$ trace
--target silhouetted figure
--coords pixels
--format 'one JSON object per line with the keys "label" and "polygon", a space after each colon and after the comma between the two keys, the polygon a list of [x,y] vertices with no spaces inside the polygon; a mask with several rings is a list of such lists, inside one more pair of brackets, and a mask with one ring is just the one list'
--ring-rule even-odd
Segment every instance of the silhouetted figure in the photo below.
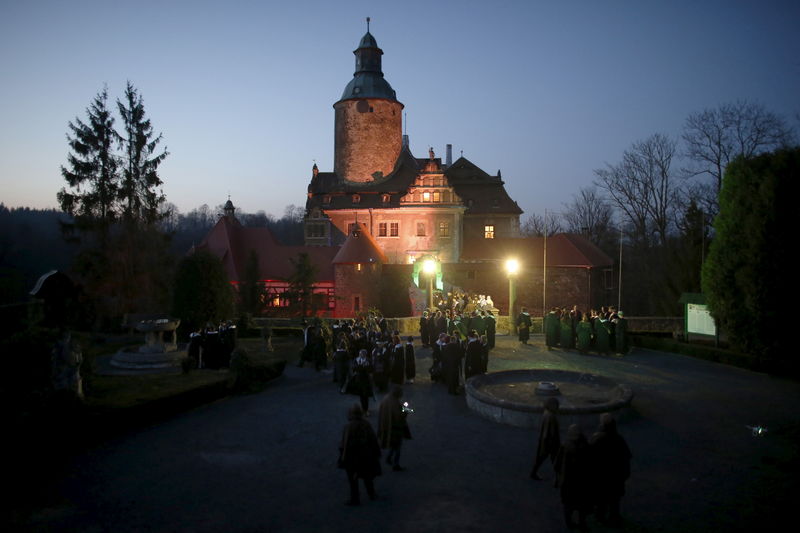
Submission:
{"label": "silhouetted figure", "polygon": [[394,471],[401,471],[405,470],[400,465],[400,453],[403,439],[410,439],[411,435],[407,420],[407,413],[403,408],[401,400],[403,394],[402,387],[394,384],[391,391],[381,402],[379,407],[378,426],[379,443],[383,449],[389,449],[386,459],[387,464],[392,465]]}
{"label": "silhouetted figure", "polygon": [[449,343],[442,348],[442,361],[443,377],[448,389],[448,393],[454,395],[459,393],[461,367],[463,356],[463,351],[461,347],[458,343],[458,339],[454,336],[450,338]]}
{"label": "silhouetted figure", "polygon": [[588,530],[585,522],[591,506],[589,495],[590,469],[591,464],[590,459],[588,442],[577,424],[572,424],[568,429],[565,442],[561,445],[554,465],[557,475],[556,487],[560,488],[561,497],[565,521],[568,528],[574,528],[575,524],[572,519],[576,510],[579,517],[578,527],[582,530]]}
{"label": "silhouetted figure", "polygon": [[373,481],[376,476],[381,475],[380,458],[381,453],[379,444],[373,428],[368,421],[364,419],[362,409],[358,404],[354,404],[349,410],[348,415],[349,422],[344,428],[340,446],[339,467],[346,470],[350,489],[350,498],[345,504],[350,505],[360,505],[360,500],[358,482],[359,478],[363,480],[368,495],[373,501],[376,497]]}
{"label": "silhouetted figure", "polygon": [[516,320],[516,324],[518,328],[518,340],[523,344],[527,344],[530,337],[530,328],[532,324],[531,318],[525,307],[523,307],[521,312],[518,316]]}
{"label": "silhouetted figure", "polygon": [[543,479],[538,475],[538,470],[548,457],[554,462],[560,447],[560,433],[559,424],[556,416],[559,406],[558,399],[550,397],[545,402],[542,417],[538,444],[534,466],[530,474],[531,478],[537,480]]}
{"label": "silhouetted figure", "polygon": [[598,520],[609,525],[621,526],[620,501],[624,493],[625,481],[630,477],[630,460],[632,456],[626,442],[617,432],[616,422],[610,414],[604,413],[600,418],[600,429],[590,438],[590,445],[591,457],[594,465],[597,514]]}

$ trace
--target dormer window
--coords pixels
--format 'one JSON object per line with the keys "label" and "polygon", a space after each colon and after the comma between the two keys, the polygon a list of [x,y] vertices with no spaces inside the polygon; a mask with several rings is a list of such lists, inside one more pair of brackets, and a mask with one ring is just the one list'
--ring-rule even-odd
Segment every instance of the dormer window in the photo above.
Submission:
{"label": "dormer window", "polygon": [[361,199],[360,195],[358,194],[353,194],[352,197],[352,203],[355,204],[359,204]]}
{"label": "dormer window", "polygon": [[331,195],[324,195],[323,199],[323,203],[328,206],[331,202]]}
{"label": "dormer window", "polygon": [[388,204],[390,201],[390,196],[389,194],[386,194],[382,195],[382,201],[384,204]]}

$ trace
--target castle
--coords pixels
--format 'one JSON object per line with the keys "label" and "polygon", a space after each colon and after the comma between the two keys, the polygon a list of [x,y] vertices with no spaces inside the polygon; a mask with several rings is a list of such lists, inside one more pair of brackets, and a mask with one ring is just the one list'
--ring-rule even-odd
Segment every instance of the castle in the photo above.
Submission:
{"label": "castle", "polygon": [[[318,309],[326,315],[348,317],[374,306],[406,316],[420,312],[426,298],[420,289],[420,259],[433,259],[437,266],[435,286],[442,291],[454,287],[494,294],[496,305],[505,302],[507,279],[498,267],[508,254],[524,258],[529,275],[543,266],[542,244],[533,239],[520,239],[520,207],[507,194],[499,171],[493,177],[462,156],[452,161],[452,145],[447,145],[444,162],[430,149],[427,157],[417,158],[411,153],[407,136],[402,134],[403,105],[382,72],[382,51],[368,30],[355,51],[355,73],[335,105],[334,171],[322,173],[314,163],[308,187],[304,223],[305,246],[284,246],[277,242],[267,228],[243,228],[235,218],[233,205],[229,199],[224,215],[199,247],[208,249],[222,259],[232,283],[240,282],[247,255],[254,251],[259,258],[260,276],[268,294],[264,305],[275,309],[289,305],[280,295],[288,289],[287,277],[297,254],[306,254],[318,271],[314,290]],[[551,238],[547,269],[570,268],[579,281],[566,283],[572,287],[569,303],[591,303],[599,282],[592,291],[590,281],[612,262],[583,237],[573,235]],[[541,295],[544,286],[531,280],[531,290]],[[584,277],[588,275],[588,294],[576,295],[584,291]],[[558,264],[560,255],[567,264]]]}

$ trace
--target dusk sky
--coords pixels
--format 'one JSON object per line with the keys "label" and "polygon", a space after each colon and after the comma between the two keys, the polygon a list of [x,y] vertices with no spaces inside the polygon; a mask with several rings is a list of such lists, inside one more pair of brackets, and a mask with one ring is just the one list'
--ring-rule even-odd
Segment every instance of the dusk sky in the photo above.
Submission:
{"label": "dusk sky", "polygon": [[147,112],[171,154],[159,170],[168,200],[185,212],[206,203],[213,208],[228,198],[247,212],[262,210],[280,216],[287,204],[303,205],[314,160],[324,172],[333,168],[333,107],[354,72],[354,49],[366,30],[365,17],[371,17],[371,32],[384,52],[383,71],[405,108],[412,152],[422,158],[430,145],[443,158],[446,143],[492,175],[500,168],[509,193],[528,214],[561,209],[581,187],[592,184],[595,169],[618,161],[630,144],[658,132],[677,138],[688,114],[740,99],[759,102],[797,128],[800,124],[800,3],[796,1],[468,1],[439,2],[395,1],[168,1],[3,1],[0,10],[0,159],[1,201],[7,206],[56,207],[56,193],[65,183],[58,168],[67,161],[67,122],[81,117],[95,95],[107,84],[111,101],[121,97],[128,79],[141,91]]}

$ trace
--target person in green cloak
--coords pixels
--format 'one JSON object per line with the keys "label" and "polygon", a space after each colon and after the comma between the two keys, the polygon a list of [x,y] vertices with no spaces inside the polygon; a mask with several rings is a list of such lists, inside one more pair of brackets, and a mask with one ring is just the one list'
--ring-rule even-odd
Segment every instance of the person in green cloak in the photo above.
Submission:
{"label": "person in green cloak", "polygon": [[546,345],[549,350],[558,345],[560,334],[560,323],[556,308],[554,306],[545,317],[545,337]]}
{"label": "person in green cloak", "polygon": [[592,334],[592,326],[588,314],[584,314],[581,321],[576,325],[577,349],[583,354],[587,353],[590,347]]}
{"label": "person in green cloak", "polygon": [[595,321],[595,348],[598,353],[604,354],[608,354],[610,350],[610,333],[607,320],[602,315],[597,319]]}
{"label": "person in green cloak", "polygon": [[561,319],[560,326],[560,344],[562,349],[568,350],[574,348],[574,340],[572,326],[569,314],[568,313],[564,313]]}

